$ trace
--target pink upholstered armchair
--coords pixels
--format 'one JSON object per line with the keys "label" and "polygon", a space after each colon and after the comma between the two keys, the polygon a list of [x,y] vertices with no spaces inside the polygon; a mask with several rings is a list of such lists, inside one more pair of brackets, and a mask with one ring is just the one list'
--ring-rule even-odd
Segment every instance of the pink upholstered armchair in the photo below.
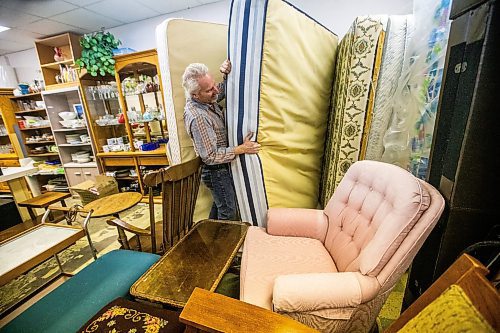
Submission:
{"label": "pink upholstered armchair", "polygon": [[444,200],[436,189],[397,166],[375,161],[358,161],[350,167],[324,210],[285,208],[273,208],[268,211],[267,228],[251,227],[247,234],[243,251],[240,285],[240,300],[281,313],[322,331],[333,332],[368,332],[391,290],[411,263],[415,255],[435,225],[444,208]]}

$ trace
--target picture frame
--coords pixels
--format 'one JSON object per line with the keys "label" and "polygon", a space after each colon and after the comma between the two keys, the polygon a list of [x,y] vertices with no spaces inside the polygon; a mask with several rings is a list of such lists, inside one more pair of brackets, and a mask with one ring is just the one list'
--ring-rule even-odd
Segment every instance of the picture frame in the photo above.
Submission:
{"label": "picture frame", "polygon": [[77,104],[73,104],[73,109],[76,114],[78,119],[83,119],[84,117],[84,112],[83,105],[79,103]]}

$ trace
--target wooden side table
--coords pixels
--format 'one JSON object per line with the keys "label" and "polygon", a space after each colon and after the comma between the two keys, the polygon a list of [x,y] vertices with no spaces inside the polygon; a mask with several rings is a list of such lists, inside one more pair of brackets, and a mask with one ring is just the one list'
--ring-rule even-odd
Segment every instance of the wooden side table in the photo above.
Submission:
{"label": "wooden side table", "polygon": [[244,240],[249,225],[247,223],[232,221],[205,220],[198,223],[173,247],[131,286],[130,292],[134,297],[155,303],[160,303],[180,308],[184,307],[194,289],[198,287],[214,291],[224,274],[228,269],[233,259]]}
{"label": "wooden side table", "polygon": [[55,203],[60,202],[63,207],[67,207],[63,199],[70,198],[71,194],[63,192],[46,192],[46,193],[18,203],[18,206],[27,208],[30,216],[33,221],[36,221],[36,215],[34,211],[35,208],[40,208],[47,209],[47,207]]}

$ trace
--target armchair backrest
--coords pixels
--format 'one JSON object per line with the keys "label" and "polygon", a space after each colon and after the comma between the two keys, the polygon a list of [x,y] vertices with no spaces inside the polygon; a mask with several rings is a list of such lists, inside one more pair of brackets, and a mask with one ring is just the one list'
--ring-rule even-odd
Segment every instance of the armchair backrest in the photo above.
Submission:
{"label": "armchair backrest", "polygon": [[[404,252],[399,257],[407,257],[407,253],[420,237],[422,233],[410,232],[420,223],[420,229],[427,230],[426,226],[434,226],[444,207],[444,201],[441,195],[431,186],[421,181],[400,167],[381,162],[364,160],[354,163],[346,173],[326,207],[324,211],[328,219],[329,226],[325,241],[325,246],[341,272],[350,271],[360,272],[364,275],[377,276],[398,251],[404,243]],[[429,213],[425,213],[432,206]],[[385,278],[392,274],[388,273]],[[429,190],[433,191],[431,196]]]}
{"label": "armchair backrest", "polygon": [[[193,216],[201,178],[201,159],[198,157],[192,160],[155,171],[149,173],[144,176],[144,183],[149,189],[151,232],[154,233],[154,204],[152,187],[156,186],[161,184],[163,237],[163,249],[173,246],[175,238],[179,239],[190,230],[193,223]],[[151,239],[155,240],[155,235],[153,234]]]}

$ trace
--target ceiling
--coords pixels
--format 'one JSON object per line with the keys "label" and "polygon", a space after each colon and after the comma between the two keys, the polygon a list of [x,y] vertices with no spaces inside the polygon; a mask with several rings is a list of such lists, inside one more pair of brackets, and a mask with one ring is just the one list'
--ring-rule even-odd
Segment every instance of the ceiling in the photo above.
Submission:
{"label": "ceiling", "polygon": [[33,48],[35,39],[70,31],[82,34],[98,30],[102,27],[107,29],[182,10],[221,0],[0,0],[0,25],[12,28],[0,33],[0,55],[2,55]]}

